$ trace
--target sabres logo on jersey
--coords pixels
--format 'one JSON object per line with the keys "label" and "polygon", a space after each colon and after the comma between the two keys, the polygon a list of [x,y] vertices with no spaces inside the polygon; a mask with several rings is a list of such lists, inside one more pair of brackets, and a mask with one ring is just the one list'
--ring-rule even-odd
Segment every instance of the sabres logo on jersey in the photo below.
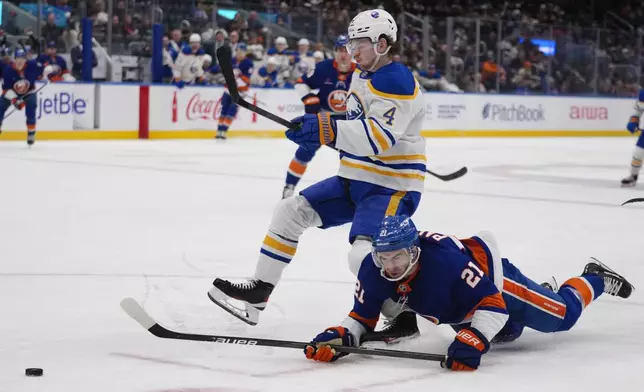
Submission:
{"label": "sabres logo on jersey", "polygon": [[30,87],[30,83],[28,80],[24,79],[20,79],[15,82],[13,86],[13,89],[19,96],[28,92]]}
{"label": "sabres logo on jersey", "polygon": [[335,90],[328,94],[327,101],[330,109],[338,113],[343,113],[347,111],[346,101],[347,99],[347,91],[343,90]]}
{"label": "sabres logo on jersey", "polygon": [[349,120],[364,119],[365,117],[364,107],[361,101],[355,93],[351,93],[346,100],[346,107],[347,119]]}

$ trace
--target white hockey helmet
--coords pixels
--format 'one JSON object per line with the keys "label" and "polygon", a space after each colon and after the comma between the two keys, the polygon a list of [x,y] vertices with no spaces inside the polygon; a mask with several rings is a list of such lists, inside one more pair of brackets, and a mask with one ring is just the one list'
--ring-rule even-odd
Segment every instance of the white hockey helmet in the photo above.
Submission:
{"label": "white hockey helmet", "polygon": [[274,42],[276,46],[277,45],[288,45],[286,38],[282,36],[280,36],[276,38]]}
{"label": "white hockey helmet", "polygon": [[274,56],[272,56],[268,58],[267,63],[269,65],[278,66],[280,65],[280,61]]}
{"label": "white hockey helmet", "polygon": [[308,39],[305,38],[301,38],[298,42],[298,46],[303,45],[309,46],[309,42]]}
{"label": "white hockey helmet", "polygon": [[374,45],[379,39],[382,35],[388,37],[391,43],[397,42],[397,34],[398,30],[395,20],[391,14],[384,10],[378,9],[374,9],[361,12],[350,22],[348,29],[348,35],[349,41],[361,38],[369,38]]}
{"label": "white hockey helmet", "polygon": [[190,44],[195,43],[201,43],[201,36],[198,34],[191,34],[189,38],[189,42]]}
{"label": "white hockey helmet", "polygon": [[212,57],[208,54],[204,54],[203,57],[203,63],[213,64],[212,63]]}

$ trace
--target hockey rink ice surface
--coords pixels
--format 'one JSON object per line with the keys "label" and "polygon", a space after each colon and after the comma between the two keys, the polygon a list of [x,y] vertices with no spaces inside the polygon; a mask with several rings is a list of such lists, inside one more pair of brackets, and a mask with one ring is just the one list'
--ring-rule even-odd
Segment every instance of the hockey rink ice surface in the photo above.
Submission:
{"label": "hockey rink ice surface", "polygon": [[[275,205],[280,199],[286,169],[296,147],[286,140],[172,141],[38,142],[29,150],[24,142],[0,143],[0,392],[61,392],[370,391],[641,391],[641,373],[644,362],[644,203],[619,206],[629,198],[644,196],[644,182],[636,189],[620,189],[619,180],[627,174],[635,139],[463,139],[427,139],[428,169],[448,173],[466,164],[471,171],[461,179],[446,183],[427,175],[423,199],[414,219],[418,228],[466,237],[486,228],[496,235],[502,253],[530,277],[540,282],[554,275],[558,281],[580,274],[589,256],[595,256],[625,276],[638,288],[628,301],[605,295],[586,309],[573,331],[546,335],[528,329],[518,341],[492,348],[476,373],[451,373],[434,362],[351,355],[331,364],[308,362],[300,350],[164,340],[150,334],[119,309],[122,297],[135,297],[162,325],[179,331],[308,341],[325,328],[339,324],[351,309],[355,281],[346,262],[348,226],[329,230],[309,229],[301,239],[298,252],[255,328],[240,322],[210,302],[206,295],[214,276],[239,279],[252,275],[260,247]],[[451,328],[419,319],[421,337],[390,348],[443,354],[455,336]],[[337,153],[324,148],[311,164],[300,188],[337,173]],[[44,377],[25,377],[27,367],[44,368]]]}

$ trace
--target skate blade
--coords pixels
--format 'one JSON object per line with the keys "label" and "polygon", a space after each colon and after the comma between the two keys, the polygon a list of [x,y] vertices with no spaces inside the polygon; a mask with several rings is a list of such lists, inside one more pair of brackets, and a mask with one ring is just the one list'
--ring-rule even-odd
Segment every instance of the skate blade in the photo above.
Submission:
{"label": "skate blade", "polygon": [[229,297],[214,286],[208,292],[208,296],[211,301],[227,312],[246,323],[253,326],[257,325],[259,318],[259,310],[250,304],[244,301],[239,301],[244,304],[245,308],[238,307],[228,301]]}
{"label": "skate blade", "polygon": [[609,271],[623,278],[624,279],[626,284],[630,285],[631,289],[631,294],[636,289],[634,285],[633,285],[620,274],[608,266],[604,263],[593,257],[588,258],[590,261],[599,265]]}

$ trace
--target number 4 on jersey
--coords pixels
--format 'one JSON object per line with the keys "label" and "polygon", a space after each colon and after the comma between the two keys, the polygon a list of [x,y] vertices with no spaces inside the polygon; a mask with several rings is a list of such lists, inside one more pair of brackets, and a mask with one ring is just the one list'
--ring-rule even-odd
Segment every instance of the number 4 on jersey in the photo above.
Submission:
{"label": "number 4 on jersey", "polygon": [[382,116],[388,120],[385,123],[390,126],[393,125],[394,118],[396,111],[396,107],[392,107],[392,108],[386,111]]}

